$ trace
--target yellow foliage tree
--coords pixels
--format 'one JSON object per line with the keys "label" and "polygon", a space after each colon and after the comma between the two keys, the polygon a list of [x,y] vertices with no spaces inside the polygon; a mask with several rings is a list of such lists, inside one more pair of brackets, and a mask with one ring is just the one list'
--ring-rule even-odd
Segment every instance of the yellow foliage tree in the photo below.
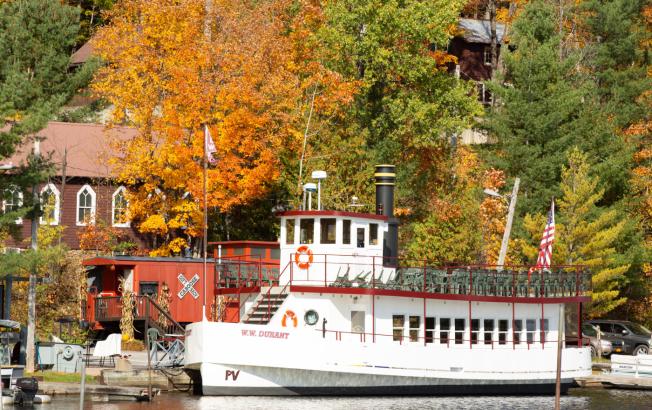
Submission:
{"label": "yellow foliage tree", "polygon": [[197,0],[122,0],[111,10],[110,24],[99,31],[94,45],[105,64],[97,73],[93,86],[96,93],[114,104],[112,123],[130,123],[141,131],[134,140],[115,142],[120,154],[114,161],[119,172],[118,179],[130,187],[129,200],[131,217],[140,230],[150,236],[157,256],[177,253],[187,246],[190,238],[199,236],[203,229],[202,192],[203,124],[207,124],[217,147],[218,165],[208,170],[208,206],[223,212],[266,194],[281,173],[280,153],[297,152],[309,91],[319,89],[318,108],[336,107],[350,99],[353,88],[323,67],[309,52],[310,26],[315,20],[305,18],[312,9],[308,3],[297,13],[292,1],[241,2],[229,0],[214,0],[210,10]]}

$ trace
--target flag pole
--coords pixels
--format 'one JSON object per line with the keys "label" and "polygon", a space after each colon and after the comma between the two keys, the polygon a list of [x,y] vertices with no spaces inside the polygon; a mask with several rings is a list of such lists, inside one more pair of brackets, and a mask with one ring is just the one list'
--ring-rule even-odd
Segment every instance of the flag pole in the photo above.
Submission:
{"label": "flag pole", "polygon": [[208,156],[207,148],[208,134],[208,128],[207,124],[204,124],[204,137],[203,174],[203,246],[203,294],[202,317],[203,322],[207,320],[206,313],[206,287],[207,265],[207,223],[208,219],[207,214],[207,178]]}

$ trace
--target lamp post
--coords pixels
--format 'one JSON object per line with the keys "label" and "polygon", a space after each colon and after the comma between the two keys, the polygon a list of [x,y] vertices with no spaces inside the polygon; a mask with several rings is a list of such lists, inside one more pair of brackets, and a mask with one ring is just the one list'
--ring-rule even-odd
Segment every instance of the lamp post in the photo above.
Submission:
{"label": "lamp post", "polygon": [[306,198],[305,194],[307,191],[308,195],[308,203],[307,210],[312,210],[312,194],[313,192],[317,192],[317,185],[313,183],[307,183],[303,185],[304,195],[304,210],[306,210],[306,204],[305,202]]}
{"label": "lamp post", "polygon": [[311,175],[313,179],[315,179],[318,181],[317,186],[318,199],[317,210],[321,210],[321,180],[326,179],[327,175],[326,171],[313,171]]}
{"label": "lamp post", "polygon": [[[512,193],[510,197],[509,207],[506,225],[502,240],[497,266],[498,270],[502,269],[504,264],[512,225],[520,182],[520,178],[516,177],[514,183]],[[506,197],[490,189],[485,189],[484,193],[493,197],[505,198]]]}

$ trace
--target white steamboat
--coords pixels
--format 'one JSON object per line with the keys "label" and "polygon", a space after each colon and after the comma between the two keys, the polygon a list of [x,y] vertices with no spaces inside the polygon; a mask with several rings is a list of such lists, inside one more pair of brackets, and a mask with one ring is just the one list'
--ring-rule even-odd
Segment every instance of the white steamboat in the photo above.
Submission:
{"label": "white steamboat", "polygon": [[[376,214],[329,211],[289,211],[280,213],[280,265],[276,271],[247,256],[222,259],[215,268],[216,299],[236,301],[236,317],[225,321],[191,323],[186,329],[185,368],[205,395],[255,395],[526,394],[554,394],[560,309],[564,306],[580,318],[581,304],[590,300],[590,273],[580,267],[558,267],[530,272],[527,267],[498,269],[484,266],[444,267],[397,258],[397,221],[393,216],[394,166],[376,167]],[[591,374],[590,350],[579,343],[562,348],[561,388],[564,393],[574,378]]]}

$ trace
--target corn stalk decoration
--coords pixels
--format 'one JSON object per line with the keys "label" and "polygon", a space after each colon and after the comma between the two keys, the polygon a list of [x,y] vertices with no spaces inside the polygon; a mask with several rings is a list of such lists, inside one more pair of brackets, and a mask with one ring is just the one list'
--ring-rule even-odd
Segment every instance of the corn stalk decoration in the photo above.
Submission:
{"label": "corn stalk decoration", "polygon": [[126,341],[130,341],[134,340],[134,321],[135,299],[132,290],[125,287],[125,278],[123,277],[119,279],[119,290],[122,295],[121,298],[122,299],[121,310],[120,328],[122,336],[122,340]]}
{"label": "corn stalk decoration", "polygon": [[[157,303],[163,311],[169,314],[170,312],[170,304],[171,298],[170,291],[169,287],[166,282],[163,282],[161,290],[157,296]],[[169,322],[165,315],[159,314],[156,323],[162,328],[165,329],[169,324]]]}

